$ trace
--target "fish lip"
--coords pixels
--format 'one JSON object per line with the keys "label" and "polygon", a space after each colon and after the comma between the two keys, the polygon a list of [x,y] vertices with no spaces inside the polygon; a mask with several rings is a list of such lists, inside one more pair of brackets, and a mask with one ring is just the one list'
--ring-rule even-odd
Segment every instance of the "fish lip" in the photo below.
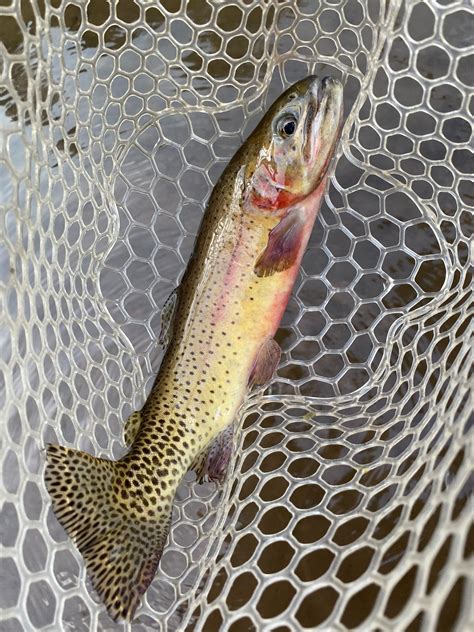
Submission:
{"label": "fish lip", "polygon": [[[327,76],[321,79],[315,77],[309,86],[308,95],[308,103],[304,126],[305,142],[303,148],[303,159],[306,164],[310,165],[315,162],[318,136],[323,136],[322,141],[330,140],[331,149],[337,143],[341,121],[342,95],[343,86],[339,80],[331,76]],[[332,123],[328,120],[331,116],[330,109],[335,111],[337,120]],[[324,129],[329,122],[329,130]]]}

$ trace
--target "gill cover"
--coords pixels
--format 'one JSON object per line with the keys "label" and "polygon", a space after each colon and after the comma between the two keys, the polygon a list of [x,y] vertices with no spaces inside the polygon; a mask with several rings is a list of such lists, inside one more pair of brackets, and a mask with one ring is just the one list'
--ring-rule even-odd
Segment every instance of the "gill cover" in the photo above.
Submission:
{"label": "gill cover", "polygon": [[249,212],[270,212],[281,221],[270,231],[266,247],[257,260],[254,270],[257,276],[264,277],[286,270],[297,263],[306,244],[324,191],[326,173],[338,139],[342,112],[342,85],[334,79],[326,78],[320,81],[312,76],[289,89],[269,111],[267,124],[262,126],[267,135],[263,147],[250,170],[250,178],[244,203]]}
{"label": "gill cover", "polygon": [[251,146],[259,148],[249,159],[246,166],[245,180],[246,184],[244,200],[245,208],[249,211],[272,211],[280,215],[291,206],[296,204],[313,192],[324,177],[338,139],[341,121],[342,99],[342,86],[339,81],[329,77],[320,80],[314,77],[310,77],[293,85],[275,102],[249,140]]}

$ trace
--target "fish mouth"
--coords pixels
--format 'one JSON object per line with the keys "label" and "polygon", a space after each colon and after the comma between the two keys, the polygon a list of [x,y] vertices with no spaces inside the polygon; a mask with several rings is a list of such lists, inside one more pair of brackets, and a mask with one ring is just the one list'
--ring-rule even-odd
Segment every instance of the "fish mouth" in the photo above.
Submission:
{"label": "fish mouth", "polygon": [[[303,132],[305,140],[303,147],[303,161],[310,166],[316,168],[320,171],[318,181],[322,178],[326,170],[339,136],[342,118],[342,107],[343,87],[341,82],[331,76],[327,76],[320,80],[314,77],[307,91],[307,102]],[[327,160],[323,159],[326,155]]]}

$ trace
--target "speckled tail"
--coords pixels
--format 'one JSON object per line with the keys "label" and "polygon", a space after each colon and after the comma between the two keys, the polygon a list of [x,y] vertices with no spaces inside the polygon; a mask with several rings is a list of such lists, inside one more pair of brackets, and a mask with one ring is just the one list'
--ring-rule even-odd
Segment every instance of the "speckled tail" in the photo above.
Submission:
{"label": "speckled tail", "polygon": [[156,521],[133,515],[114,504],[113,491],[117,464],[108,460],[95,458],[86,453],[52,444],[47,450],[46,486],[51,496],[55,514],[77,546],[85,561],[88,574],[95,589],[106,606],[110,616],[115,620],[132,620],[141,598],[154,577],[169,530],[169,518]]}

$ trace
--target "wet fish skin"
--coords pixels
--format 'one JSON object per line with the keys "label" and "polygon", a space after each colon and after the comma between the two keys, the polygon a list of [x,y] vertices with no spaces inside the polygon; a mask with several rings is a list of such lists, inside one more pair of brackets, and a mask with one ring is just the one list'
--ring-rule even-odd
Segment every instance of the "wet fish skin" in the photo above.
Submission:
{"label": "wet fish skin", "polygon": [[142,596],[153,578],[167,538],[175,492],[185,472],[192,466],[216,479],[221,478],[229,451],[229,428],[251,384],[265,382],[277,366],[280,351],[273,338],[285,309],[324,193],[327,169],[337,143],[341,119],[342,85],[335,80],[310,77],[294,85],[277,100],[229,164],[212,192],[191,259],[178,289],[170,303],[162,337],[169,342],[159,373],[143,409],[131,417],[136,431],[129,452],[117,462],[98,458],[66,447],[49,445],[45,480],[57,516],[82,553],[92,582],[113,619],[132,619]]}

